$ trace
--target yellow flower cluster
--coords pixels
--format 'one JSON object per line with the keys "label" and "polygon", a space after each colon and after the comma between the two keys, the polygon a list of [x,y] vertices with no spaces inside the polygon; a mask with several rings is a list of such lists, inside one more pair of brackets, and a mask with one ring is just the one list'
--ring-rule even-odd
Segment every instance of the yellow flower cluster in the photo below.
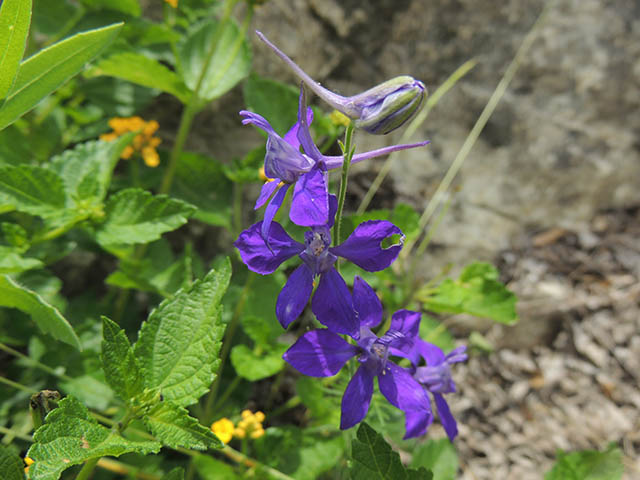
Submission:
{"label": "yellow flower cluster", "polygon": [[265,432],[261,423],[264,421],[265,417],[264,413],[260,411],[253,413],[249,410],[244,410],[241,412],[242,420],[238,424],[234,431],[234,436],[238,438],[244,438],[248,434],[251,439],[256,439],[264,435]]}
{"label": "yellow flower cluster", "polygon": [[133,140],[131,145],[128,145],[121,154],[121,158],[128,159],[136,152],[140,153],[146,165],[150,167],[156,167],[159,163],[159,156],[155,148],[161,143],[161,139],[153,136],[159,127],[158,121],[153,120],[146,122],[138,116],[126,118],[113,118],[109,120],[109,126],[114,130],[112,132],[100,135],[100,140],[111,141],[129,132],[140,132]]}
{"label": "yellow flower cluster", "polygon": [[233,436],[234,429],[234,425],[232,421],[227,418],[222,418],[212,424],[211,429],[214,434],[225,444],[229,443]]}
{"label": "yellow flower cluster", "polygon": [[178,2],[178,0],[165,0],[166,3],[170,4],[173,8],[177,8]]}
{"label": "yellow flower cluster", "polygon": [[34,463],[34,460],[29,457],[24,457],[24,462],[26,466],[24,467],[24,471],[25,475],[27,475],[29,471],[29,467]]}

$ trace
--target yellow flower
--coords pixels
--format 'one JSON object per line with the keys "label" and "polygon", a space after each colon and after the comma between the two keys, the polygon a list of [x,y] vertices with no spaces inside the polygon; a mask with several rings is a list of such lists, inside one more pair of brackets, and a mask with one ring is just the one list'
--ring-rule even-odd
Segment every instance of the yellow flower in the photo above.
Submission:
{"label": "yellow flower", "polygon": [[153,136],[159,127],[158,121],[152,120],[147,122],[138,116],[124,118],[111,118],[108,123],[113,131],[100,135],[100,139],[106,141],[111,141],[129,132],[139,132],[132,141],[131,145],[126,146],[120,156],[123,159],[129,159],[137,152],[139,152],[146,165],[150,167],[154,167],[158,166],[160,159],[155,147],[161,143],[161,139]]}
{"label": "yellow flower", "polygon": [[178,2],[178,0],[165,0],[166,3],[170,4],[173,8],[177,8]]}
{"label": "yellow flower", "polygon": [[24,457],[24,463],[27,465],[24,467],[24,471],[25,475],[28,474],[29,470],[29,468],[34,462],[34,460],[29,457]]}
{"label": "yellow flower", "polygon": [[242,420],[239,421],[236,428],[233,433],[234,437],[243,439],[248,434],[251,439],[256,439],[264,435],[265,432],[262,423],[265,419],[264,413],[260,411],[254,413],[249,410],[243,410],[241,413]]}
{"label": "yellow flower", "polygon": [[224,443],[227,444],[232,438],[234,434],[234,425],[232,421],[225,417],[213,423],[211,427],[212,432]]}
{"label": "yellow flower", "polygon": [[351,120],[345,115],[337,110],[334,110],[329,116],[332,123],[337,126],[348,126]]}

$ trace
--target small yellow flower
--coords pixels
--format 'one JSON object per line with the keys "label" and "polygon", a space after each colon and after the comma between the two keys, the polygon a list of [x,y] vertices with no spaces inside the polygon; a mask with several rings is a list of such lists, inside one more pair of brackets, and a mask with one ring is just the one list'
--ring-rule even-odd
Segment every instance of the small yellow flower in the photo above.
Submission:
{"label": "small yellow flower", "polygon": [[234,437],[244,439],[248,434],[251,439],[256,439],[264,435],[265,432],[262,423],[265,419],[264,413],[260,411],[254,413],[249,410],[243,410],[241,413],[242,420],[238,421],[237,427],[234,432]]}
{"label": "small yellow flower", "polygon": [[263,428],[261,426],[260,428],[256,429],[251,432],[250,437],[253,439],[255,439],[259,438],[265,434],[265,432]]}
{"label": "small yellow flower", "polygon": [[27,465],[24,467],[24,471],[25,475],[28,474],[30,466],[34,463],[34,460],[29,457],[24,457],[24,463]]}
{"label": "small yellow flower", "polygon": [[139,152],[146,165],[150,167],[158,167],[160,159],[155,147],[161,143],[161,139],[153,136],[159,127],[158,121],[152,120],[147,122],[138,116],[124,118],[111,118],[108,123],[113,131],[100,135],[100,139],[106,141],[111,141],[128,132],[140,132],[134,138],[131,144],[126,147],[121,154],[121,159],[130,159],[137,152]]}
{"label": "small yellow flower", "polygon": [[213,423],[211,427],[212,432],[225,444],[229,443],[232,438],[234,434],[234,425],[232,421],[225,417]]}
{"label": "small yellow flower", "polygon": [[347,116],[337,110],[334,110],[329,116],[332,123],[337,126],[348,126],[351,121]]}
{"label": "small yellow flower", "polygon": [[236,428],[233,433],[233,436],[237,438],[243,439],[246,435],[246,431],[244,429],[240,428]]}
{"label": "small yellow flower", "polygon": [[166,3],[170,4],[173,8],[177,8],[178,4],[178,0],[165,0]]}

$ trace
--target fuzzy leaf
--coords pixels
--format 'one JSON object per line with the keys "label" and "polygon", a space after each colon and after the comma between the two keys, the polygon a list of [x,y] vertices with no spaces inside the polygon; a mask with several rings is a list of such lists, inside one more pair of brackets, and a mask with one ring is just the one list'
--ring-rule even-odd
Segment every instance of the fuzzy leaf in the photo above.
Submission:
{"label": "fuzzy leaf", "polygon": [[220,301],[229,283],[231,272],[230,263],[228,259],[221,267],[208,273],[204,279],[197,281],[189,288],[178,292],[172,299],[163,301],[158,308],[153,311],[142,327],[134,351],[143,372],[143,377],[147,388],[160,388],[164,398],[182,406],[193,404],[207,391],[216,374],[219,364],[218,354],[224,330],[220,315],[221,311]]}
{"label": "fuzzy leaf", "polygon": [[96,234],[97,241],[103,245],[145,243],[159,239],[161,234],[175,229],[187,222],[188,217],[194,213],[195,207],[179,200],[173,199],[165,195],[154,196],[150,193],[140,189],[133,188],[120,191],[109,198],[105,207],[105,221],[98,228]]}
{"label": "fuzzy leaf", "polygon": [[4,98],[12,86],[24,52],[31,19],[32,4],[32,0],[4,0],[0,6],[0,99]]}
{"label": "fuzzy leaf", "polygon": [[19,211],[48,218],[60,215],[65,208],[66,198],[63,181],[55,172],[37,166],[21,165],[16,167],[10,166],[0,167],[0,204],[9,204]]}
{"label": "fuzzy leaf", "polygon": [[9,277],[4,275],[0,275],[0,307],[16,308],[30,315],[42,332],[52,335],[56,339],[64,342],[78,349],[81,349],[79,340],[70,324],[68,322],[56,308],[50,305],[41,297],[36,293],[17,284]]}
{"label": "fuzzy leaf", "polygon": [[157,61],[141,54],[133,52],[121,52],[113,55],[98,62],[96,66],[84,75],[91,77],[102,75],[115,77],[146,87],[157,89],[175,96],[183,103],[187,103],[191,94],[189,90],[176,73]]}
{"label": "fuzzy leaf", "polygon": [[394,452],[382,436],[369,426],[366,422],[362,422],[357,432],[357,437],[352,444],[352,453],[353,463],[350,469],[351,480],[408,480],[418,479],[429,480],[433,478],[432,473],[422,468],[415,470],[406,469],[401,463],[399,454]]}
{"label": "fuzzy leaf", "polygon": [[24,464],[22,459],[7,446],[0,444],[0,472],[2,472],[3,480],[24,480]]}
{"label": "fuzzy leaf", "polygon": [[124,24],[120,23],[79,33],[42,50],[21,63],[13,85],[0,112],[0,131],[32,108],[44,98],[77,73],[107,45],[113,41]]}
{"label": "fuzzy leaf", "polygon": [[48,414],[44,425],[37,430],[34,435],[34,443],[26,454],[36,462],[30,467],[30,480],[57,480],[65,469],[93,458],[105,456],[119,456],[125,453],[134,452],[145,454],[159,452],[160,444],[154,441],[132,441],[124,438],[110,429],[100,425],[90,415],[86,407],[73,397],[67,397],[60,401],[59,406]]}
{"label": "fuzzy leaf", "polygon": [[214,435],[210,429],[200,424],[197,419],[191,417],[186,409],[167,401],[155,405],[143,418],[144,422],[156,438],[164,444],[172,448],[182,447],[191,449],[204,450],[211,448],[223,448],[222,442]]}
{"label": "fuzzy leaf", "polygon": [[593,450],[587,450],[569,453],[559,452],[556,462],[552,470],[546,473],[544,477],[545,480],[620,480],[624,472],[622,460],[622,452],[615,444],[611,444],[605,451],[601,452]]}
{"label": "fuzzy leaf", "polygon": [[143,391],[143,382],[139,367],[126,334],[117,324],[106,317],[102,317],[103,327],[103,331],[102,352],[101,357],[106,379],[109,384],[116,394],[126,401]]}

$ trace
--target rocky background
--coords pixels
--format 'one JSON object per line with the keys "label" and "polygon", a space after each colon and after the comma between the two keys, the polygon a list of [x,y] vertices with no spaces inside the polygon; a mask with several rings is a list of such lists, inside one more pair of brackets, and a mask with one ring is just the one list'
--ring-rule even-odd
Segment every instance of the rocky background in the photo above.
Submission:
{"label": "rocky background", "polygon": [[[640,32],[640,3],[636,0],[556,0],[511,85],[457,177],[451,206],[424,258],[415,259],[426,279],[434,276],[448,261],[460,266],[471,260],[489,260],[499,265],[505,279],[520,298],[521,323],[513,328],[477,325],[498,348],[495,355],[475,358],[455,372],[461,394],[450,402],[462,425],[457,445],[461,455],[461,479],[537,479],[550,468],[556,449],[603,448],[612,441],[624,448],[627,479],[640,478],[640,373]],[[441,100],[413,140],[431,139],[430,147],[401,154],[372,206],[389,206],[393,199],[424,208],[544,4],[542,0],[271,0],[257,10],[254,23],[320,83],[349,96],[399,74],[413,74],[434,91],[459,65],[474,57],[478,65]],[[218,104],[201,123],[197,147],[235,156],[246,152],[253,133],[241,128],[233,115],[218,115],[218,110],[233,112],[243,108],[239,91]],[[293,83],[298,83],[280,61],[255,38],[254,65],[260,74]],[[365,192],[383,161],[358,165],[350,188]],[[358,148],[367,149],[393,143],[400,135],[388,137],[357,137]],[[470,327],[467,321],[456,322],[462,334]]]}

